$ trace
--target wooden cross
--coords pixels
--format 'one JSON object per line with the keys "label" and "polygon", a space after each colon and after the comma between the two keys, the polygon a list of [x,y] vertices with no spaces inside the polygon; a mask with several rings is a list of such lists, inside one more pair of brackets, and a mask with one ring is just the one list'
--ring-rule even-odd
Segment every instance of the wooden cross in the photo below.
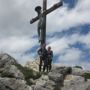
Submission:
{"label": "wooden cross", "polygon": [[[45,43],[46,43],[46,18],[47,14],[48,14],[55,10],[63,5],[63,4],[62,0],[59,2],[53,5],[51,8],[47,9],[47,0],[43,0],[43,11],[40,15],[42,18],[43,16],[43,22],[44,20],[43,25],[43,29],[41,33],[42,38],[41,45]],[[39,15],[37,16],[31,20],[30,19],[30,24],[32,24],[38,20],[40,19]]]}

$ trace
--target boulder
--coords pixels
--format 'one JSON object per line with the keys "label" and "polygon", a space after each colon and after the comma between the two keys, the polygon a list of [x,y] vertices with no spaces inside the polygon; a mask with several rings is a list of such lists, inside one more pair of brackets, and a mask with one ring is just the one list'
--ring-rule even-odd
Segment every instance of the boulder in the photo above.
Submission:
{"label": "boulder", "polygon": [[68,75],[65,77],[64,84],[64,85],[61,90],[88,90],[86,89],[90,86],[90,82],[89,79],[86,83],[83,77],[79,76],[72,75]]}
{"label": "boulder", "polygon": [[0,54],[0,69],[8,66],[8,65],[12,65],[17,63],[15,59],[9,55],[4,53],[5,54]]}
{"label": "boulder", "polygon": [[55,88],[56,84],[54,81],[50,80],[46,82],[45,87],[50,90],[53,90]]}
{"label": "boulder", "polygon": [[39,61],[40,63],[39,58],[38,60],[30,61],[26,63],[25,67],[27,67],[33,69],[35,71],[39,72]]}
{"label": "boulder", "polygon": [[25,84],[27,83],[23,80],[19,80],[14,78],[1,78],[0,76],[0,90],[31,90],[33,89],[29,86]]}
{"label": "boulder", "polygon": [[41,86],[45,86],[46,82],[50,80],[49,79],[47,75],[42,75],[41,78],[38,79],[36,83],[36,85]]}
{"label": "boulder", "polygon": [[80,76],[84,74],[84,73],[88,73],[89,71],[78,68],[72,68],[72,74],[75,75]]}
{"label": "boulder", "polygon": [[90,90],[90,84],[86,89],[86,90]]}
{"label": "boulder", "polygon": [[56,68],[52,70],[51,71],[48,75],[50,80],[52,80],[56,82],[63,82],[64,78],[67,74],[71,73],[71,68],[69,67],[60,67]]}
{"label": "boulder", "polygon": [[17,68],[16,64],[18,64],[14,58],[7,54],[0,54],[0,76],[5,77],[11,77],[20,79],[24,79],[24,76],[22,72]]}
{"label": "boulder", "polygon": [[35,86],[34,85],[33,90],[51,90],[40,86]]}
{"label": "boulder", "polygon": [[5,67],[2,72],[2,77],[11,77],[20,79],[24,79],[24,76],[22,72],[14,65],[10,65],[6,67]]}
{"label": "boulder", "polygon": [[50,80],[57,82],[60,82],[61,81],[62,83],[63,79],[63,75],[59,73],[50,72],[48,75]]}
{"label": "boulder", "polygon": [[54,81],[48,79],[50,78],[46,75],[42,75],[41,78],[40,78],[34,81],[36,81],[36,85],[35,83],[33,87],[32,85],[33,89],[34,90],[40,90],[38,89],[43,90],[53,90],[55,85],[56,85]]}

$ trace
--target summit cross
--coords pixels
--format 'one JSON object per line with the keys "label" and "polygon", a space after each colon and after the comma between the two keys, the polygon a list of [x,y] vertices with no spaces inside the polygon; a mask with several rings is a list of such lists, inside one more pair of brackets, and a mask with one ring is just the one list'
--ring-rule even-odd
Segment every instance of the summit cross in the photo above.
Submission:
{"label": "summit cross", "polygon": [[38,25],[38,30],[37,28],[38,33],[39,41],[41,44],[41,45],[46,43],[46,16],[55,10],[62,6],[63,6],[63,4],[62,0],[55,4],[51,7],[48,9],[47,8],[47,0],[43,0],[43,5],[42,9],[41,6],[37,6],[35,9],[35,11],[36,11],[38,15],[30,20],[30,24],[32,24],[38,20],[39,20]]}

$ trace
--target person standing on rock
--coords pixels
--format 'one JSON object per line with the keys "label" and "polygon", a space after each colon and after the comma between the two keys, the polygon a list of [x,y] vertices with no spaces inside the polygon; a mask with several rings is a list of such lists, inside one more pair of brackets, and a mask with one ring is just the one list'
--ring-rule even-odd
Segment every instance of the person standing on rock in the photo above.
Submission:
{"label": "person standing on rock", "polygon": [[47,52],[48,50],[48,66],[49,72],[51,70],[52,66],[53,53],[52,49],[51,51],[51,46],[49,46]]}
{"label": "person standing on rock", "polygon": [[47,63],[47,53],[46,44],[42,44],[44,45],[41,45],[41,47],[38,51],[38,54],[40,58],[39,69],[40,73],[41,71],[42,64],[44,61],[43,70],[44,72],[47,64],[46,61]]}

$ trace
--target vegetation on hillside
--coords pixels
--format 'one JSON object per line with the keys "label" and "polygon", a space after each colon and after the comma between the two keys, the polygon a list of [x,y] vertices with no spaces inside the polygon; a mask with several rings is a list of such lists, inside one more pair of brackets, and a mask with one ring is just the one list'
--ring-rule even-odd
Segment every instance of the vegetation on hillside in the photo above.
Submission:
{"label": "vegetation on hillside", "polygon": [[38,72],[36,72],[29,68],[21,66],[20,64],[15,64],[16,67],[24,74],[25,80],[26,80],[28,85],[29,85],[33,84],[30,82],[30,79],[34,79],[33,80],[37,79],[41,77],[41,74]]}
{"label": "vegetation on hillside", "polygon": [[74,66],[74,68],[84,69],[81,67],[81,66]]}
{"label": "vegetation on hillside", "polygon": [[88,78],[89,80],[90,78],[90,73],[85,73],[82,75],[85,79],[86,82]]}
{"label": "vegetation on hillside", "polygon": [[[14,64],[23,74],[26,81],[28,85],[31,85],[33,83],[29,80],[32,79],[34,80],[37,79],[41,77],[41,73],[33,71],[32,69],[25,67],[24,67],[21,65],[17,63],[15,64]],[[6,77],[13,78],[15,77],[11,74],[6,72],[0,71],[1,77]]]}

